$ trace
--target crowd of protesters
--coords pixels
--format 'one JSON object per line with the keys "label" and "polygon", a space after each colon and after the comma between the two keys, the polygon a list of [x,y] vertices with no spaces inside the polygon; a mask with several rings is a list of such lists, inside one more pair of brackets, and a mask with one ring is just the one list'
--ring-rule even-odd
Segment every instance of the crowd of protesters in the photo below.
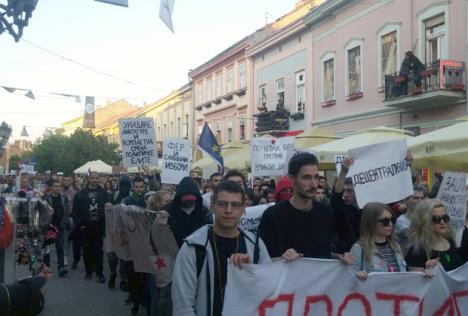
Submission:
{"label": "crowd of protesters", "polygon": [[[365,205],[362,209],[358,207],[353,185],[347,174],[354,159],[343,159],[341,171],[330,188],[326,177],[321,175],[317,158],[309,153],[300,153],[293,156],[288,165],[288,176],[255,178],[248,181],[242,172],[235,170],[212,174],[206,182],[196,177],[184,177],[177,186],[161,184],[159,176],[145,167],[139,175],[102,176],[92,171],[85,177],[56,174],[52,175],[23,176],[17,185],[13,177],[4,177],[1,182],[4,193],[14,193],[29,198],[40,184],[47,184],[41,195],[51,209],[50,224],[57,228],[55,243],[59,277],[66,277],[68,261],[72,270],[76,270],[82,255],[85,268],[85,279],[105,283],[113,290],[117,283],[121,291],[128,291],[127,303],[135,315],[143,305],[149,315],[221,315],[227,278],[227,266],[228,258],[237,268],[247,263],[260,264],[276,260],[292,261],[301,257],[330,259],[335,258],[350,266],[358,278],[364,282],[370,272],[422,271],[430,278],[434,273],[432,269],[439,264],[447,271],[456,269],[468,261],[468,228],[465,227],[461,248],[455,246],[447,212],[443,204],[435,199],[441,178],[431,190],[415,181],[413,194],[404,200],[388,205],[376,202]],[[113,251],[106,254],[110,275],[104,276],[105,209],[120,204],[137,206],[156,212],[155,225],[167,226],[178,250],[172,276],[163,281],[153,274],[135,272],[132,262],[121,260]],[[240,219],[247,207],[267,204],[256,234],[239,228]],[[152,231],[150,235],[151,244],[164,245],[165,241]],[[72,243],[72,253],[67,252],[68,243]],[[50,267],[50,259],[45,259],[44,263]]]}

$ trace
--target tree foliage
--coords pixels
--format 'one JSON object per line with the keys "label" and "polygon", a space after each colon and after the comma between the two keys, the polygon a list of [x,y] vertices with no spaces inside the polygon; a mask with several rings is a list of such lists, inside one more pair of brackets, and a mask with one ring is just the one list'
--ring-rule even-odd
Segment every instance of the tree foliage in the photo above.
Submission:
{"label": "tree foliage", "polygon": [[117,144],[109,143],[104,136],[95,136],[89,131],[78,129],[70,136],[66,136],[59,133],[56,133],[46,138],[41,140],[33,146],[32,152],[37,158],[36,170],[42,172],[49,170],[56,172],[60,171],[69,174],[74,170],[89,161],[99,159],[111,165],[119,164],[121,159]]}
{"label": "tree foliage", "polygon": [[12,155],[9,159],[9,170],[14,170],[16,169],[18,165],[21,160],[21,157],[17,155]]}

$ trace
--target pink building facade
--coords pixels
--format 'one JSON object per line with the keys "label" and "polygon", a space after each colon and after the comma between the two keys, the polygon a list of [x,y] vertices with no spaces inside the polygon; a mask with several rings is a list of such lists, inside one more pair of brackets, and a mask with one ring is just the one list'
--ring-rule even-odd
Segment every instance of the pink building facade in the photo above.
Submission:
{"label": "pink building facade", "polygon": [[250,85],[250,63],[245,54],[246,47],[248,46],[247,37],[189,73],[192,82],[194,113],[194,132],[195,138],[200,135],[205,122],[208,124],[220,143],[224,144],[234,141],[246,141],[250,138],[252,127],[251,119],[252,115],[247,92]]}
{"label": "pink building facade", "polygon": [[[313,48],[313,105],[312,125],[326,127],[336,132],[345,133],[359,129],[383,125],[412,130],[416,134],[453,123],[454,119],[465,114],[467,110],[465,94],[466,76],[463,65],[467,60],[467,1],[406,0],[357,1],[352,4],[341,1],[330,0],[322,6],[321,12],[312,12],[306,22],[311,28]],[[406,51],[412,51],[426,66],[426,70],[421,79],[421,89],[409,89],[405,96],[393,79],[397,76]],[[455,65],[439,63],[438,60],[455,61]],[[395,72],[395,77],[384,77]]]}
{"label": "pink building facade", "polygon": [[[312,126],[324,127],[337,133],[346,134],[362,129],[383,125],[411,130],[416,134],[452,124],[459,117],[467,113],[466,89],[467,35],[468,1],[454,0],[363,0],[359,1],[329,0],[318,6],[312,7],[305,15],[264,40],[257,42],[246,51],[252,62],[252,85],[249,89],[254,110],[263,104],[271,111],[281,98],[291,114],[289,130],[302,130]],[[411,51],[425,66],[424,70],[410,74],[407,84],[403,83],[400,69],[406,51]]]}

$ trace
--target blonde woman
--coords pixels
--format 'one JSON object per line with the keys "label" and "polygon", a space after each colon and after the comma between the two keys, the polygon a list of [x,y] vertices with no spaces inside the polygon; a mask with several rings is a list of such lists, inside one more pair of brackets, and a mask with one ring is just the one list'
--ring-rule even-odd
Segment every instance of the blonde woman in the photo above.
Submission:
{"label": "blonde woman", "polygon": [[363,280],[367,279],[367,273],[372,272],[402,272],[406,271],[406,264],[400,246],[396,243],[394,235],[394,228],[395,220],[391,213],[391,209],[385,204],[375,202],[373,203],[367,203],[362,210],[360,226],[360,238],[353,246],[350,251],[355,259],[352,267],[355,272],[358,279]]}
{"label": "blonde woman", "polygon": [[440,262],[445,270],[448,271],[455,269],[464,264],[458,253],[455,245],[452,239],[452,231],[449,223],[450,219],[444,206],[440,201],[433,199],[429,199],[418,204],[411,222],[409,230],[409,250],[406,259],[410,271],[423,271],[434,267]]}

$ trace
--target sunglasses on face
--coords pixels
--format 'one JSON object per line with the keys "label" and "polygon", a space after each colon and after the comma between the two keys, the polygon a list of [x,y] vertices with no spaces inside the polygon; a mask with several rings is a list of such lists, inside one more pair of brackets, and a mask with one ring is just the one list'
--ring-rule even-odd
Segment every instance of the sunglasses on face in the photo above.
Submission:
{"label": "sunglasses on face", "polygon": [[396,221],[396,218],[390,217],[392,218],[384,218],[377,221],[377,222],[382,224],[382,225],[386,227],[390,225],[390,224],[395,225]]}
{"label": "sunglasses on face", "polygon": [[450,216],[446,214],[441,216],[437,215],[433,215],[432,218],[432,222],[435,224],[440,224],[442,220],[443,221],[446,223],[449,223],[450,221]]}

